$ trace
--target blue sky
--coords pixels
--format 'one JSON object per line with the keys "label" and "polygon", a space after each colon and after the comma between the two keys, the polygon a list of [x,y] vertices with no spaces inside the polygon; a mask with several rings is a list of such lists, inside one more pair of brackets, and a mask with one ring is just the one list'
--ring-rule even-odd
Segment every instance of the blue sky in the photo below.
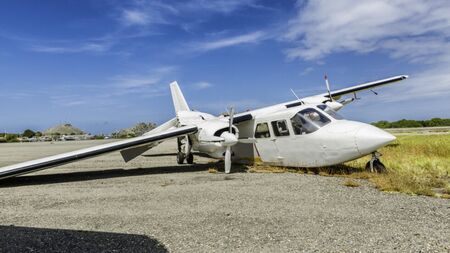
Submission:
{"label": "blue sky", "polygon": [[401,74],[411,75],[409,80],[378,90],[378,97],[368,91],[359,95],[364,98],[340,111],[346,118],[368,122],[381,120],[426,119],[433,117],[450,117],[450,5],[448,1],[391,0],[369,1],[269,1],[255,0],[127,1],[103,1],[3,1],[0,6],[0,131],[19,132],[27,128],[43,130],[55,124],[69,122],[91,133],[107,133],[143,121],[161,123],[174,116],[168,84],[177,79],[192,108],[216,114],[224,111],[227,106],[233,105],[240,111],[292,100],[291,87],[300,97],[325,92],[323,76],[326,72],[334,89]]}

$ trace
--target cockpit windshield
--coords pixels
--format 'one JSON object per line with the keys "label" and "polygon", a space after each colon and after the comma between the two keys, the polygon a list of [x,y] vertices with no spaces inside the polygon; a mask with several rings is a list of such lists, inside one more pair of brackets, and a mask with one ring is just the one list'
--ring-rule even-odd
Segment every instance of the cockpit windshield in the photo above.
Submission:
{"label": "cockpit windshield", "polygon": [[294,132],[297,136],[298,135],[311,133],[322,127],[332,121],[323,114],[317,110],[313,108],[307,108],[297,113],[291,120]]}
{"label": "cockpit windshield", "polygon": [[323,105],[318,105],[317,107],[332,117],[337,120],[341,120],[344,119],[343,117],[331,108],[329,106],[322,104]]}

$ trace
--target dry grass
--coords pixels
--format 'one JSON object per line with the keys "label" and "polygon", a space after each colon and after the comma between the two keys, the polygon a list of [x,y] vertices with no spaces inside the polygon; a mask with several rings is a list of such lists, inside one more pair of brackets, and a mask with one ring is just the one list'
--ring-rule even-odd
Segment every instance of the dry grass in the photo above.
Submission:
{"label": "dry grass", "polygon": [[385,174],[379,174],[369,173],[364,171],[365,165],[370,158],[370,155],[341,165],[324,168],[304,169],[288,168],[260,165],[256,165],[249,168],[248,172],[265,173],[282,173],[286,172],[297,173],[312,173],[327,176],[341,176],[351,178],[369,180],[377,188],[383,191],[394,192],[401,192],[409,194],[432,196],[446,198],[450,198],[450,135],[413,135],[409,136],[399,136],[395,142],[379,150],[383,154],[381,160],[389,171]]}
{"label": "dry grass", "polygon": [[257,166],[253,166],[249,167],[248,172],[253,173],[282,173],[289,172],[288,169],[289,168],[275,166],[263,165],[255,165]]}
{"label": "dry grass", "polygon": [[218,173],[218,169],[213,167],[211,168],[209,168],[208,171],[210,173]]}
{"label": "dry grass", "polygon": [[348,179],[342,183],[344,184],[342,185],[349,187],[359,187],[360,185],[359,183],[354,180],[350,179]]}
{"label": "dry grass", "polygon": [[[399,136],[395,142],[379,150],[383,155],[381,159],[388,170],[388,174],[378,174],[362,173],[362,177],[370,180],[379,189],[383,191],[392,191],[405,193],[440,197],[444,194],[448,194],[446,189],[450,189],[450,135],[415,135],[410,136]],[[363,169],[369,157],[365,157],[346,163],[347,166],[358,169]],[[359,177],[358,173],[352,177]]]}

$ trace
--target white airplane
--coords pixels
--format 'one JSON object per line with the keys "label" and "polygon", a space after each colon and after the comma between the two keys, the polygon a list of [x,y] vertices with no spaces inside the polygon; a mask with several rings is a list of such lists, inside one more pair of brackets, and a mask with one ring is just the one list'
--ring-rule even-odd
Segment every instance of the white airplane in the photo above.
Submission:
{"label": "white airplane", "polygon": [[[369,124],[346,120],[335,112],[356,99],[356,92],[404,80],[409,76],[401,75],[334,91],[330,90],[327,78],[326,79],[327,93],[317,95],[279,104],[234,115],[233,109],[229,110],[229,115],[214,116],[210,114],[191,110],[188,105],[177,83],[173,82],[170,86],[176,117],[139,137],[101,145],[21,163],[0,168],[0,179],[16,176],[116,151],[120,151],[125,163],[133,159],[167,139],[178,138],[178,150],[177,161],[180,165],[185,161],[189,164],[193,163],[193,150],[214,158],[225,159],[225,173],[230,172],[232,162],[253,162],[257,160],[273,165],[295,167],[322,167],[340,164],[372,153],[372,159],[366,164],[366,169],[377,172],[382,172],[386,169],[379,159],[379,154],[375,151],[394,140],[394,136]],[[341,96],[353,93],[353,97],[337,101]]]}

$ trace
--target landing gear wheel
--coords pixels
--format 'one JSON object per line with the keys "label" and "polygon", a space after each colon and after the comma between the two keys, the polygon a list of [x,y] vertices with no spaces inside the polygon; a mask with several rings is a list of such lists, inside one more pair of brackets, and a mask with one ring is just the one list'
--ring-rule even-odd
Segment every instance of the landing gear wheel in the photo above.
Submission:
{"label": "landing gear wheel", "polygon": [[366,171],[370,172],[381,173],[386,173],[387,170],[386,169],[383,163],[382,163],[377,159],[372,161],[373,165],[372,163],[373,170],[372,172],[371,167],[370,165],[371,161],[367,162],[366,166],[365,167]]}
{"label": "landing gear wheel", "polygon": [[179,152],[178,151],[177,158],[177,163],[179,164],[183,164],[183,163],[185,159],[185,155],[183,153]]}
{"label": "landing gear wheel", "polygon": [[193,164],[194,158],[193,154],[191,152],[186,158],[186,162],[189,164]]}
{"label": "landing gear wheel", "polygon": [[384,165],[380,162],[379,157],[380,159],[381,155],[379,152],[376,151],[372,153],[372,156],[369,162],[368,161],[365,167],[366,171],[370,172],[379,173],[386,173],[387,171]]}

